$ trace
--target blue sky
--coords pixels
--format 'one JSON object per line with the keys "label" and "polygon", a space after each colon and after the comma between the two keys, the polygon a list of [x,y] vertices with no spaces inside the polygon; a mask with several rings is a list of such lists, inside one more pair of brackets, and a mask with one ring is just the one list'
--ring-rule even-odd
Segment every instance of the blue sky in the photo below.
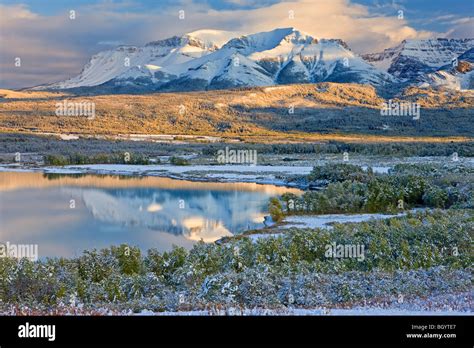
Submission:
{"label": "blue sky", "polygon": [[[364,5],[374,9],[374,12],[389,14],[395,9],[404,9],[408,15],[408,22],[417,29],[424,29],[440,31],[448,27],[448,24],[430,20],[430,19],[446,15],[454,15],[463,17],[467,15],[474,16],[474,1],[466,0],[355,0],[351,2]],[[145,12],[152,11],[156,12],[165,9],[174,4],[185,4],[189,1],[169,0],[104,0],[100,1],[94,0],[16,0],[1,0],[0,4],[14,5],[20,3],[25,4],[34,12],[44,15],[55,15],[68,10],[72,7],[112,3],[124,5],[122,7],[118,7],[116,11],[120,13],[131,12]],[[212,9],[221,10],[255,9],[282,2],[278,0],[244,0],[240,1],[236,0],[194,0],[193,3],[205,5]]]}
{"label": "blue sky", "polygon": [[379,10],[386,14],[390,14],[390,8],[399,8],[405,11],[408,23],[416,29],[423,30],[429,30],[442,32],[450,28],[450,24],[445,21],[433,20],[436,18],[449,15],[460,17],[470,16],[474,16],[474,1],[466,0],[400,0],[396,1],[390,0],[358,0],[356,2]]}
{"label": "blue sky", "polygon": [[[474,1],[470,0],[243,0],[83,0],[79,1],[59,0],[0,0],[0,88],[17,88],[52,82],[76,75],[93,54],[117,44],[141,45],[147,42],[204,28],[226,30],[242,33],[249,33],[291,26],[319,37],[344,39],[356,53],[375,52],[396,45],[405,38],[420,39],[434,37],[474,37]],[[21,57],[24,63],[20,70],[11,65],[15,57]],[[178,20],[177,13],[180,8],[186,10],[186,20]],[[68,15],[70,9],[77,11],[77,19],[70,22]],[[295,11],[295,19],[289,20],[287,14],[289,10]],[[397,18],[399,10],[403,11],[403,19]]]}
{"label": "blue sky", "polygon": [[[5,0],[1,3],[8,4],[16,4],[20,2],[28,5],[33,11],[44,14],[54,14],[71,7],[79,5],[83,6],[96,4],[101,2],[104,3],[110,3],[110,2],[127,4],[127,7],[122,10],[124,12],[128,10],[134,10],[143,11],[161,9],[165,8],[173,4],[180,3],[185,4],[185,1],[161,0],[139,0],[135,1],[121,0],[108,0],[104,1],[90,0],[27,0],[23,1],[13,0]],[[262,7],[279,2],[278,0],[264,0],[244,2],[240,4],[231,1],[213,0],[196,0],[194,3],[210,5],[209,6],[216,9],[226,9],[251,8]]]}

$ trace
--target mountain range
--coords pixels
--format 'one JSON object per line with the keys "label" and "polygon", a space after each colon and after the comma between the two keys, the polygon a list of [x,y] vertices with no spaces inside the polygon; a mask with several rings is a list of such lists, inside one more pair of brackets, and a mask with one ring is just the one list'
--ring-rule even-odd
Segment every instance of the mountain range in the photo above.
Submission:
{"label": "mountain range", "polygon": [[79,75],[64,81],[32,88],[34,90],[72,90],[78,92],[103,93],[136,93],[154,91],[186,91],[279,85],[280,84],[330,82],[369,84],[377,88],[390,89],[410,86],[425,87],[445,87],[458,90],[472,89],[474,84],[473,72],[474,62],[473,56],[474,39],[452,39],[406,40],[396,47],[387,49],[380,53],[356,55],[343,40],[317,38],[293,28],[280,28],[271,31],[242,36],[237,36],[231,32],[212,30],[203,30],[148,43],[143,46],[120,46],[114,49],[100,52],[91,58]]}

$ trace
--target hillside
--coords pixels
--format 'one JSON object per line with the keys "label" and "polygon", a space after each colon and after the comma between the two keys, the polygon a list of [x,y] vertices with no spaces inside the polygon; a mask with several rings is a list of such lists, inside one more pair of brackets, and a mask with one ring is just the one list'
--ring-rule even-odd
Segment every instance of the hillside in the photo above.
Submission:
{"label": "hillside", "polygon": [[[0,101],[0,130],[4,132],[40,132],[114,135],[119,134],[183,134],[231,137],[274,136],[297,134],[305,136],[327,134],[368,134],[380,136],[473,136],[474,124],[470,108],[474,106],[473,93],[412,88],[405,90],[395,102],[420,103],[420,120],[415,120],[410,116],[381,116],[380,109],[385,100],[379,96],[372,86],[353,84],[321,83],[200,92],[162,93],[135,95],[117,95],[82,96],[52,94],[44,96],[44,92],[31,92],[24,94],[13,92],[2,92],[3,97]],[[95,118],[89,119],[83,116],[59,116],[55,115],[56,103],[65,101],[77,103],[92,102],[95,106]]]}

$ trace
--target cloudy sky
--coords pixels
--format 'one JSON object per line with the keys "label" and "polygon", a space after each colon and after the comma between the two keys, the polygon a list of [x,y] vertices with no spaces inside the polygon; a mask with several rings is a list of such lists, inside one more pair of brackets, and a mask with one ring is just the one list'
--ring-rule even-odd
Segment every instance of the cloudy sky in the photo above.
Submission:
{"label": "cloudy sky", "polygon": [[[395,45],[407,38],[452,37],[474,37],[474,1],[470,0],[79,0],[0,0],[0,88],[20,88],[58,81],[78,74],[91,55],[120,44],[139,45],[152,41],[204,28],[227,30],[248,33],[270,30],[279,27],[294,27],[320,38],[339,38],[345,40],[356,53],[376,52]],[[21,57],[21,67],[14,66],[16,57]],[[76,19],[70,19],[70,10],[76,11]],[[182,21],[178,15],[180,10],[184,10],[185,17]],[[293,11],[295,18],[289,18],[289,11]]]}

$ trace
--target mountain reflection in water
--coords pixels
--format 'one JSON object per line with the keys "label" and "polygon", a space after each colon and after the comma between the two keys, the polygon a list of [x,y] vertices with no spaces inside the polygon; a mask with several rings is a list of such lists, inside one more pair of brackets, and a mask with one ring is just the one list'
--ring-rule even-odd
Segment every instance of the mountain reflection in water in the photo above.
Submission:
{"label": "mountain reflection in water", "polygon": [[53,256],[76,256],[86,249],[101,248],[124,243],[138,246],[144,250],[151,248],[168,251],[173,244],[189,248],[197,241],[213,242],[219,238],[262,226],[269,198],[288,192],[298,193],[298,190],[268,185],[260,185],[248,183],[201,183],[154,177],[136,177],[88,175],[46,175],[39,173],[17,173],[5,172],[0,174],[0,211],[1,229],[0,240],[25,244],[38,244],[40,257]]}

